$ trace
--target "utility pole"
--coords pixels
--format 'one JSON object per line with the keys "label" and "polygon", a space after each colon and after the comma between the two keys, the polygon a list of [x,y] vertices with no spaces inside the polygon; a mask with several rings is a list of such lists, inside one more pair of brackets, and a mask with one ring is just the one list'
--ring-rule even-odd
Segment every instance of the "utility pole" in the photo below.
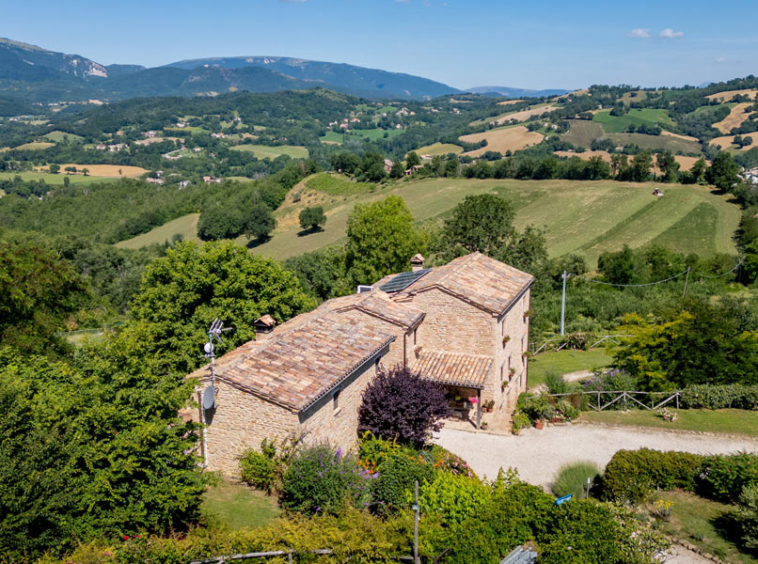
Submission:
{"label": "utility pole", "polygon": [[684,287],[683,292],[683,297],[685,297],[688,283],[689,276],[691,268],[689,267],[688,266],[687,270]]}
{"label": "utility pole", "polygon": [[412,508],[414,512],[414,541],[413,552],[414,564],[420,564],[418,553],[418,528],[420,515],[420,511],[418,495],[418,481],[415,482],[414,500],[414,504]]}
{"label": "utility pole", "polygon": [[566,282],[569,276],[564,269],[562,276],[562,291],[561,310],[560,333],[561,337],[565,335],[565,312],[566,290]]}

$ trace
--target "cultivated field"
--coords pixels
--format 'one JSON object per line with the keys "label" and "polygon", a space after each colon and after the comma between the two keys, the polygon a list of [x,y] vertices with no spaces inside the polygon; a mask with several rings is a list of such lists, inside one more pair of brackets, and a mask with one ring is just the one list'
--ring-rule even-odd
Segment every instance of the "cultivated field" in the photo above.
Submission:
{"label": "cultivated field", "polygon": [[672,127],[673,123],[666,110],[656,109],[631,109],[629,112],[621,116],[610,116],[610,110],[604,110],[596,113],[592,120],[602,124],[604,131],[608,133],[623,133],[627,132],[630,125],[637,127],[641,125],[645,125],[650,127],[668,125]]}
{"label": "cultivated field", "polygon": [[[606,162],[611,163],[611,154],[606,151],[590,151],[592,150],[579,153],[568,151],[556,151],[554,154],[561,157],[571,158],[572,157],[578,157],[586,161],[595,156],[599,156]],[[677,155],[676,154],[675,159],[680,165],[680,170],[688,172],[699,158]],[[660,172],[655,164],[655,157],[653,171],[657,174]],[[629,160],[633,159],[633,156],[628,156]]]}
{"label": "cultivated field", "polygon": [[136,249],[156,243],[161,244],[172,239],[175,234],[181,234],[185,240],[199,241],[197,233],[197,225],[200,214],[190,214],[171,221],[148,232],[128,240],[122,241],[116,244],[117,247],[131,249]]}
{"label": "cultivated field", "polygon": [[452,144],[434,143],[434,144],[416,149],[415,152],[420,155],[424,154],[432,156],[443,156],[451,153],[455,154],[459,154],[463,152],[463,148],[457,145]]}
{"label": "cultivated field", "polygon": [[736,95],[742,95],[747,96],[751,99],[755,100],[758,93],[758,89],[748,89],[744,90],[737,90],[727,91],[721,92],[707,96],[708,100],[712,100],[727,101],[732,99]]}
{"label": "cultivated field", "polygon": [[308,158],[309,154],[308,150],[304,147],[298,146],[290,146],[286,145],[280,146],[250,145],[238,145],[230,148],[234,150],[252,152],[254,156],[260,159],[268,158],[273,159],[283,155],[287,155],[294,159],[304,158]]}
{"label": "cultivated field", "polygon": [[752,143],[746,146],[741,149],[737,146],[733,144],[734,135],[729,135],[715,138],[710,141],[709,144],[714,147],[719,146],[724,150],[732,152],[748,151],[749,150],[758,147],[758,133],[744,134],[743,137],[749,137],[752,139]]}
{"label": "cultivated field", "polygon": [[508,151],[514,152],[539,143],[543,140],[543,135],[536,132],[531,132],[524,126],[519,126],[515,127],[507,127],[494,129],[481,133],[467,135],[460,137],[461,141],[472,143],[477,143],[484,139],[487,139],[487,146],[476,150],[464,153],[464,155],[475,157],[479,156],[489,151],[495,151],[504,154]]}
{"label": "cultivated field", "polygon": [[641,149],[662,150],[668,150],[674,153],[680,152],[685,153],[700,154],[702,150],[700,143],[684,140],[676,137],[660,135],[659,136],[642,134],[614,133],[607,135],[618,146],[622,146],[630,144],[637,144]]}
{"label": "cultivated field", "polygon": [[55,146],[55,143],[45,142],[29,142],[31,143],[26,143],[19,146],[15,147],[16,150],[43,150]]}
{"label": "cultivated field", "polygon": [[1,172],[0,179],[7,180],[13,179],[14,177],[19,176],[26,181],[43,181],[47,184],[52,185],[63,185],[65,177],[68,177],[71,184],[88,184],[106,181],[116,180],[112,178],[95,177],[91,176],[58,174],[51,174],[40,172],[25,172],[15,173]]}
{"label": "cultivated field", "polygon": [[683,135],[674,133],[669,131],[663,130],[661,133],[662,136],[673,137],[685,141],[694,142],[696,143],[700,141],[697,138],[690,136]]}
{"label": "cultivated field", "polygon": [[560,137],[565,141],[571,143],[575,146],[590,149],[592,141],[603,136],[604,132],[602,125],[596,122],[587,120],[568,120],[569,126],[569,131]]}
{"label": "cultivated field", "polygon": [[[94,164],[84,164],[69,163],[60,165],[60,175],[47,175],[50,176],[64,176],[70,174],[65,172],[65,168],[74,166],[78,169],[76,175],[82,175],[81,170],[86,167],[89,171],[89,176],[104,178],[134,178],[140,176],[150,171],[143,168],[134,166]],[[47,167],[37,169],[41,171],[46,171]]]}
{"label": "cultivated field", "polygon": [[[357,130],[349,130],[349,136],[354,140],[358,140],[367,138],[371,141],[375,141],[386,138],[390,139],[404,132],[403,129],[397,129],[387,130],[376,128],[375,129]],[[320,138],[320,142],[339,144],[343,142],[344,133],[340,131],[328,131],[325,135]]]}
{"label": "cultivated field", "polygon": [[557,106],[550,104],[542,104],[527,109],[515,112],[505,113],[499,116],[475,121],[470,124],[475,127],[487,123],[493,123],[502,124],[515,120],[518,122],[523,122],[534,116],[539,116],[545,113],[549,113],[559,108]]}
{"label": "cultivated field", "polygon": [[259,253],[281,259],[318,249],[344,239],[348,215],[356,203],[377,200],[393,193],[404,198],[417,221],[443,217],[467,195],[490,192],[497,193],[510,200],[517,209],[516,222],[520,229],[529,224],[545,228],[548,248],[552,257],[572,253],[583,254],[592,266],[601,253],[607,250],[620,250],[625,243],[635,248],[654,242],[682,252],[694,252],[707,257],[717,252],[736,253],[732,237],[739,224],[741,210],[725,196],[715,194],[705,187],[669,185],[664,187],[665,197],[652,197],[652,190],[661,184],[637,184],[608,181],[597,182],[441,179],[416,181],[405,181],[371,192],[345,197],[321,195],[317,202],[324,206],[328,219],[324,231],[301,236],[297,217],[304,206],[313,204],[303,192],[301,202],[294,203],[288,200],[275,214],[279,222],[271,240],[255,249]]}
{"label": "cultivated field", "polygon": [[507,100],[499,102],[498,105],[505,106],[517,104],[522,102],[524,101],[520,99],[516,99],[514,100]]}
{"label": "cultivated field", "polygon": [[731,112],[724,120],[713,125],[713,127],[726,134],[730,133],[733,128],[740,127],[747,119],[751,115],[752,111],[746,111],[754,105],[753,103],[738,103],[731,110]]}
{"label": "cultivated field", "polygon": [[65,140],[72,141],[70,142],[83,140],[83,137],[77,135],[64,132],[60,131],[52,131],[45,135],[44,138],[54,143],[61,142]]}

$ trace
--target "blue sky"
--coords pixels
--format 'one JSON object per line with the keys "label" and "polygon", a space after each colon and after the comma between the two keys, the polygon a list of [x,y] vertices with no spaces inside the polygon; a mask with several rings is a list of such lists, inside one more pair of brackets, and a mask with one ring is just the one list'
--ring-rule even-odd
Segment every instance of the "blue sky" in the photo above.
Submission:
{"label": "blue sky", "polygon": [[420,75],[462,88],[484,85],[497,85],[531,88],[577,88],[597,83],[652,86],[696,84],[758,73],[758,1],[734,0],[727,2],[671,0],[620,2],[612,0],[251,0],[128,0],[124,2],[39,0],[28,2],[3,0],[0,35],[58,51],[80,54],[105,64],[130,63],[156,66],[187,58],[242,55],[279,55],[347,63]]}

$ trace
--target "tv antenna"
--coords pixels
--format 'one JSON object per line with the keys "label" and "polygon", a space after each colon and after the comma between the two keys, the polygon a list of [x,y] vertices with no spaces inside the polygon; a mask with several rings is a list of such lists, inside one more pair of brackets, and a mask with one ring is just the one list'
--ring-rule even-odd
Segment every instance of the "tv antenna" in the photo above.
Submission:
{"label": "tv antenna", "polygon": [[215,382],[216,378],[215,371],[215,350],[214,339],[223,345],[223,341],[221,337],[222,333],[233,330],[233,328],[224,328],[223,323],[217,317],[211,324],[208,333],[208,340],[204,346],[205,357],[210,359],[211,377],[211,385],[203,392],[203,408],[207,410],[215,408]]}

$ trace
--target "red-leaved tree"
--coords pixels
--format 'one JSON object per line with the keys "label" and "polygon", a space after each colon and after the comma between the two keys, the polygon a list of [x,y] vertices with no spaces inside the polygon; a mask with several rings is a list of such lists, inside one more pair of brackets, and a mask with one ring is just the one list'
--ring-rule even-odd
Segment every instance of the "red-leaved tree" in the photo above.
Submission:
{"label": "red-leaved tree", "polygon": [[429,437],[432,432],[439,431],[442,427],[442,421],[449,413],[449,404],[442,390],[437,384],[421,378],[419,374],[414,374],[406,367],[398,366],[387,371],[381,368],[375,380],[364,391],[362,404],[359,413],[359,432],[369,431],[375,435],[389,440],[396,439],[401,442],[421,446]]}

